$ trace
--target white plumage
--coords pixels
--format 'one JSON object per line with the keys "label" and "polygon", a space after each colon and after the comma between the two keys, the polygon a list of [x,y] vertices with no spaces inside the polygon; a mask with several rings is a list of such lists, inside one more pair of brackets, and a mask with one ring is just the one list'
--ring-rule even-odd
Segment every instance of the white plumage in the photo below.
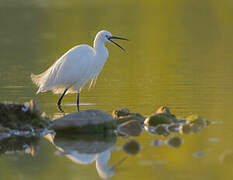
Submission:
{"label": "white plumage", "polygon": [[37,93],[43,92],[51,89],[55,93],[64,93],[61,98],[61,100],[65,93],[74,93],[81,90],[82,87],[89,81],[94,81],[102,69],[108,57],[108,51],[104,43],[106,42],[113,43],[119,47],[124,50],[122,47],[115,43],[112,39],[116,39],[127,40],[127,39],[112,36],[110,32],[103,30],[98,32],[95,38],[93,47],[86,45],[79,45],[74,47],[67,52],[56,61],[49,69],[42,73],[38,75],[31,74],[32,81],[39,87]]}

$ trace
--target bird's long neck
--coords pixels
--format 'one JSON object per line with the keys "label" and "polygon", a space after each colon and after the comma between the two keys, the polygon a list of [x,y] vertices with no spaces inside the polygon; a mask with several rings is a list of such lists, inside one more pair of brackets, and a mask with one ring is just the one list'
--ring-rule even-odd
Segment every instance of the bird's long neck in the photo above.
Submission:
{"label": "bird's long neck", "polygon": [[100,39],[97,37],[96,39],[95,37],[93,48],[94,46],[94,48],[96,55],[98,55],[103,56],[107,58],[108,56],[108,51],[106,47],[105,46],[104,42]]}

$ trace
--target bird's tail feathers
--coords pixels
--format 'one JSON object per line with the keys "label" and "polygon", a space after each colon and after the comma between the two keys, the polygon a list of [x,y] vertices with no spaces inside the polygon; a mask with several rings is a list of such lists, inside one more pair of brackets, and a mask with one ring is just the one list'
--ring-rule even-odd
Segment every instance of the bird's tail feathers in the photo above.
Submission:
{"label": "bird's tail feathers", "polygon": [[32,73],[31,74],[31,78],[34,84],[36,84],[38,87],[40,84],[40,80],[39,82],[40,76],[41,75],[36,75]]}
{"label": "bird's tail feathers", "polygon": [[44,78],[45,80],[44,75],[47,73],[45,72],[43,73],[42,73],[38,75],[33,74],[32,72],[31,77],[31,78],[34,84],[36,84],[39,88],[37,92],[37,94],[41,92],[45,91],[44,87],[41,86],[44,84]]}

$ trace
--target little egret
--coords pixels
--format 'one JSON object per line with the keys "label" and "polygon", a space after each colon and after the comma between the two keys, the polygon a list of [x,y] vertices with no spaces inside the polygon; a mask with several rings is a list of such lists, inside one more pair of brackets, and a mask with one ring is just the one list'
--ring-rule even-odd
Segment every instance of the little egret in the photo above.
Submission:
{"label": "little egret", "polygon": [[44,72],[38,75],[31,74],[32,81],[39,87],[37,93],[44,92],[48,90],[52,90],[56,94],[62,94],[59,99],[57,103],[58,108],[62,113],[61,103],[62,99],[66,93],[73,93],[77,92],[77,108],[79,112],[79,95],[82,87],[89,81],[91,81],[90,87],[92,84],[92,82],[96,80],[98,75],[102,69],[108,57],[108,51],[105,46],[105,42],[114,44],[123,50],[125,49],[112,40],[114,39],[127,40],[127,39],[114,36],[108,31],[103,30],[98,32],[95,38],[93,47],[86,45],[79,45],[74,47],[67,52],[62,56],[49,68]]}

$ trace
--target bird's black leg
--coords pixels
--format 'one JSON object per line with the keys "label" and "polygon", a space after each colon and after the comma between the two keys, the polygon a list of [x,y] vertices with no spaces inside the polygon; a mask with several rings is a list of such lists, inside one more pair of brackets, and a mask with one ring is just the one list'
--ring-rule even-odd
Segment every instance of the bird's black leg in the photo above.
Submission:
{"label": "bird's black leg", "polygon": [[68,89],[69,88],[65,89],[63,93],[59,99],[57,103],[58,109],[61,111],[59,112],[64,112],[61,107],[61,102]]}
{"label": "bird's black leg", "polygon": [[77,111],[79,112],[80,109],[79,104],[80,91],[78,91],[77,96]]}

